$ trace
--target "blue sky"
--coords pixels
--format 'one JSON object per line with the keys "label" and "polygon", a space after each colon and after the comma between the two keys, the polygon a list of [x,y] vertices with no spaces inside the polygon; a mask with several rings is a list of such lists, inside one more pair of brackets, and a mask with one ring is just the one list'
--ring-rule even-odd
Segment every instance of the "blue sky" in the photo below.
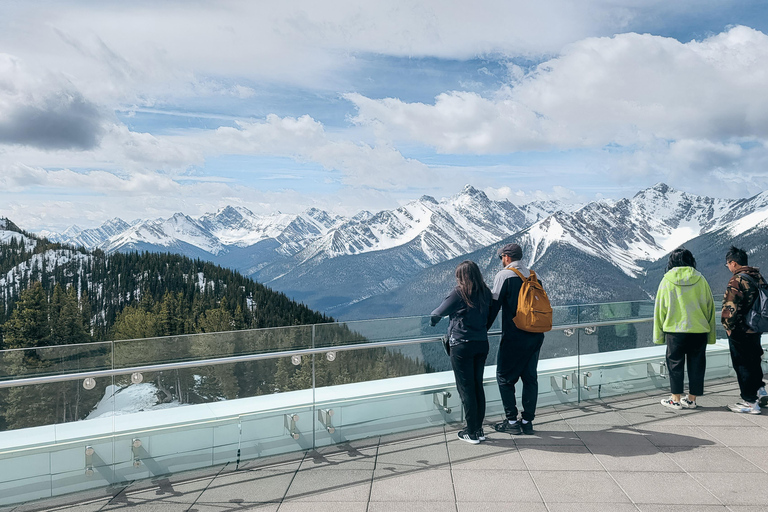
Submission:
{"label": "blue sky", "polygon": [[167,217],[178,211],[195,216],[230,204],[244,206],[258,213],[297,212],[313,206],[343,214],[392,208],[425,194],[439,198],[455,194],[468,182],[493,197],[520,203],[547,198],[576,202],[629,196],[660,181],[690,193],[722,197],[746,197],[768,189],[768,28],[768,6],[762,1],[565,0],[541,2],[479,0],[475,2],[395,0],[370,7],[350,0],[267,2],[4,2],[0,9],[0,213],[28,230],[62,230],[72,224],[90,228],[116,216],[125,219]]}

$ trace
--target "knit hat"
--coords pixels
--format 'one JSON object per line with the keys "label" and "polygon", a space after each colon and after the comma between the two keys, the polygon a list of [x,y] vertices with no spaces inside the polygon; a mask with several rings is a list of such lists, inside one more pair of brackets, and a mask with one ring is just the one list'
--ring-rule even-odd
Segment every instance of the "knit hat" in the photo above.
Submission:
{"label": "knit hat", "polygon": [[516,261],[522,259],[522,249],[519,245],[514,243],[510,243],[505,245],[498,250],[499,257],[506,255],[510,257],[512,261]]}

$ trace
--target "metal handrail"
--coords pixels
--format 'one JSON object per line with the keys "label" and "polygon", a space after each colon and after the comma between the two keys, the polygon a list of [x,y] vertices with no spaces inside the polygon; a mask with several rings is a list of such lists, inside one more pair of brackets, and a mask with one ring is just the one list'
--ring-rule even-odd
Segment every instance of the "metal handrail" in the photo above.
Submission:
{"label": "metal handrail", "polygon": [[[13,387],[44,384],[92,378],[107,377],[145,372],[154,372],[170,370],[246,362],[251,361],[274,359],[285,357],[311,355],[335,352],[406,345],[441,341],[441,337],[431,337],[384,341],[291,350],[284,351],[215,358],[122,368],[43,376],[0,381],[0,389]],[[569,324],[552,327],[552,331],[629,324],[645,323],[654,320],[649,317],[605,321],[601,322]],[[502,331],[489,331],[487,335],[492,336],[500,335]]]}

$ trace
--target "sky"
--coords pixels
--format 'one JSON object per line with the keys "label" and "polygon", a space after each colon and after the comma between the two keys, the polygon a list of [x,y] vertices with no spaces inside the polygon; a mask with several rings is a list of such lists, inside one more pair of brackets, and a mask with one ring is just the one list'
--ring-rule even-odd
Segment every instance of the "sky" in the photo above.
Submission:
{"label": "sky", "polygon": [[0,214],[29,231],[95,227],[116,216],[126,220],[169,217],[178,211],[195,216],[233,204],[260,214],[297,213],[314,206],[342,215],[391,209],[426,194],[438,199],[454,195],[466,184],[517,204],[550,199],[578,203],[604,198],[620,199],[660,182],[693,194],[733,198],[748,197],[768,189],[768,5],[764,0],[521,0],[390,0],[383,2],[286,0],[282,2],[224,1],[4,1],[0,5]]}

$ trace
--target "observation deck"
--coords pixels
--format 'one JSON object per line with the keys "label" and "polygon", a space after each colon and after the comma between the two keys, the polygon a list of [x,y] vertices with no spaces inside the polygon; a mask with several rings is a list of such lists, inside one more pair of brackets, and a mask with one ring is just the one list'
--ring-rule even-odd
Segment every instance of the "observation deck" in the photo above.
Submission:
{"label": "observation deck", "polygon": [[[739,399],[724,333],[708,349],[705,391],[696,410],[670,411],[658,403],[670,390],[664,362],[665,347],[651,344],[653,303],[629,302],[556,308],[555,329],[547,334],[539,366],[539,407],[533,436],[511,436],[486,429],[488,441],[472,446],[455,438],[463,416],[450,365],[438,341],[447,324],[430,327],[427,316],[98,343],[0,352],[0,388],[11,420],[0,434],[0,511],[57,510],[183,510],[188,511],[275,510],[528,510],[657,510],[768,510],[768,415],[738,415],[723,407]],[[495,380],[495,354],[500,333],[494,325],[485,375],[488,423],[500,420],[502,408]]]}

